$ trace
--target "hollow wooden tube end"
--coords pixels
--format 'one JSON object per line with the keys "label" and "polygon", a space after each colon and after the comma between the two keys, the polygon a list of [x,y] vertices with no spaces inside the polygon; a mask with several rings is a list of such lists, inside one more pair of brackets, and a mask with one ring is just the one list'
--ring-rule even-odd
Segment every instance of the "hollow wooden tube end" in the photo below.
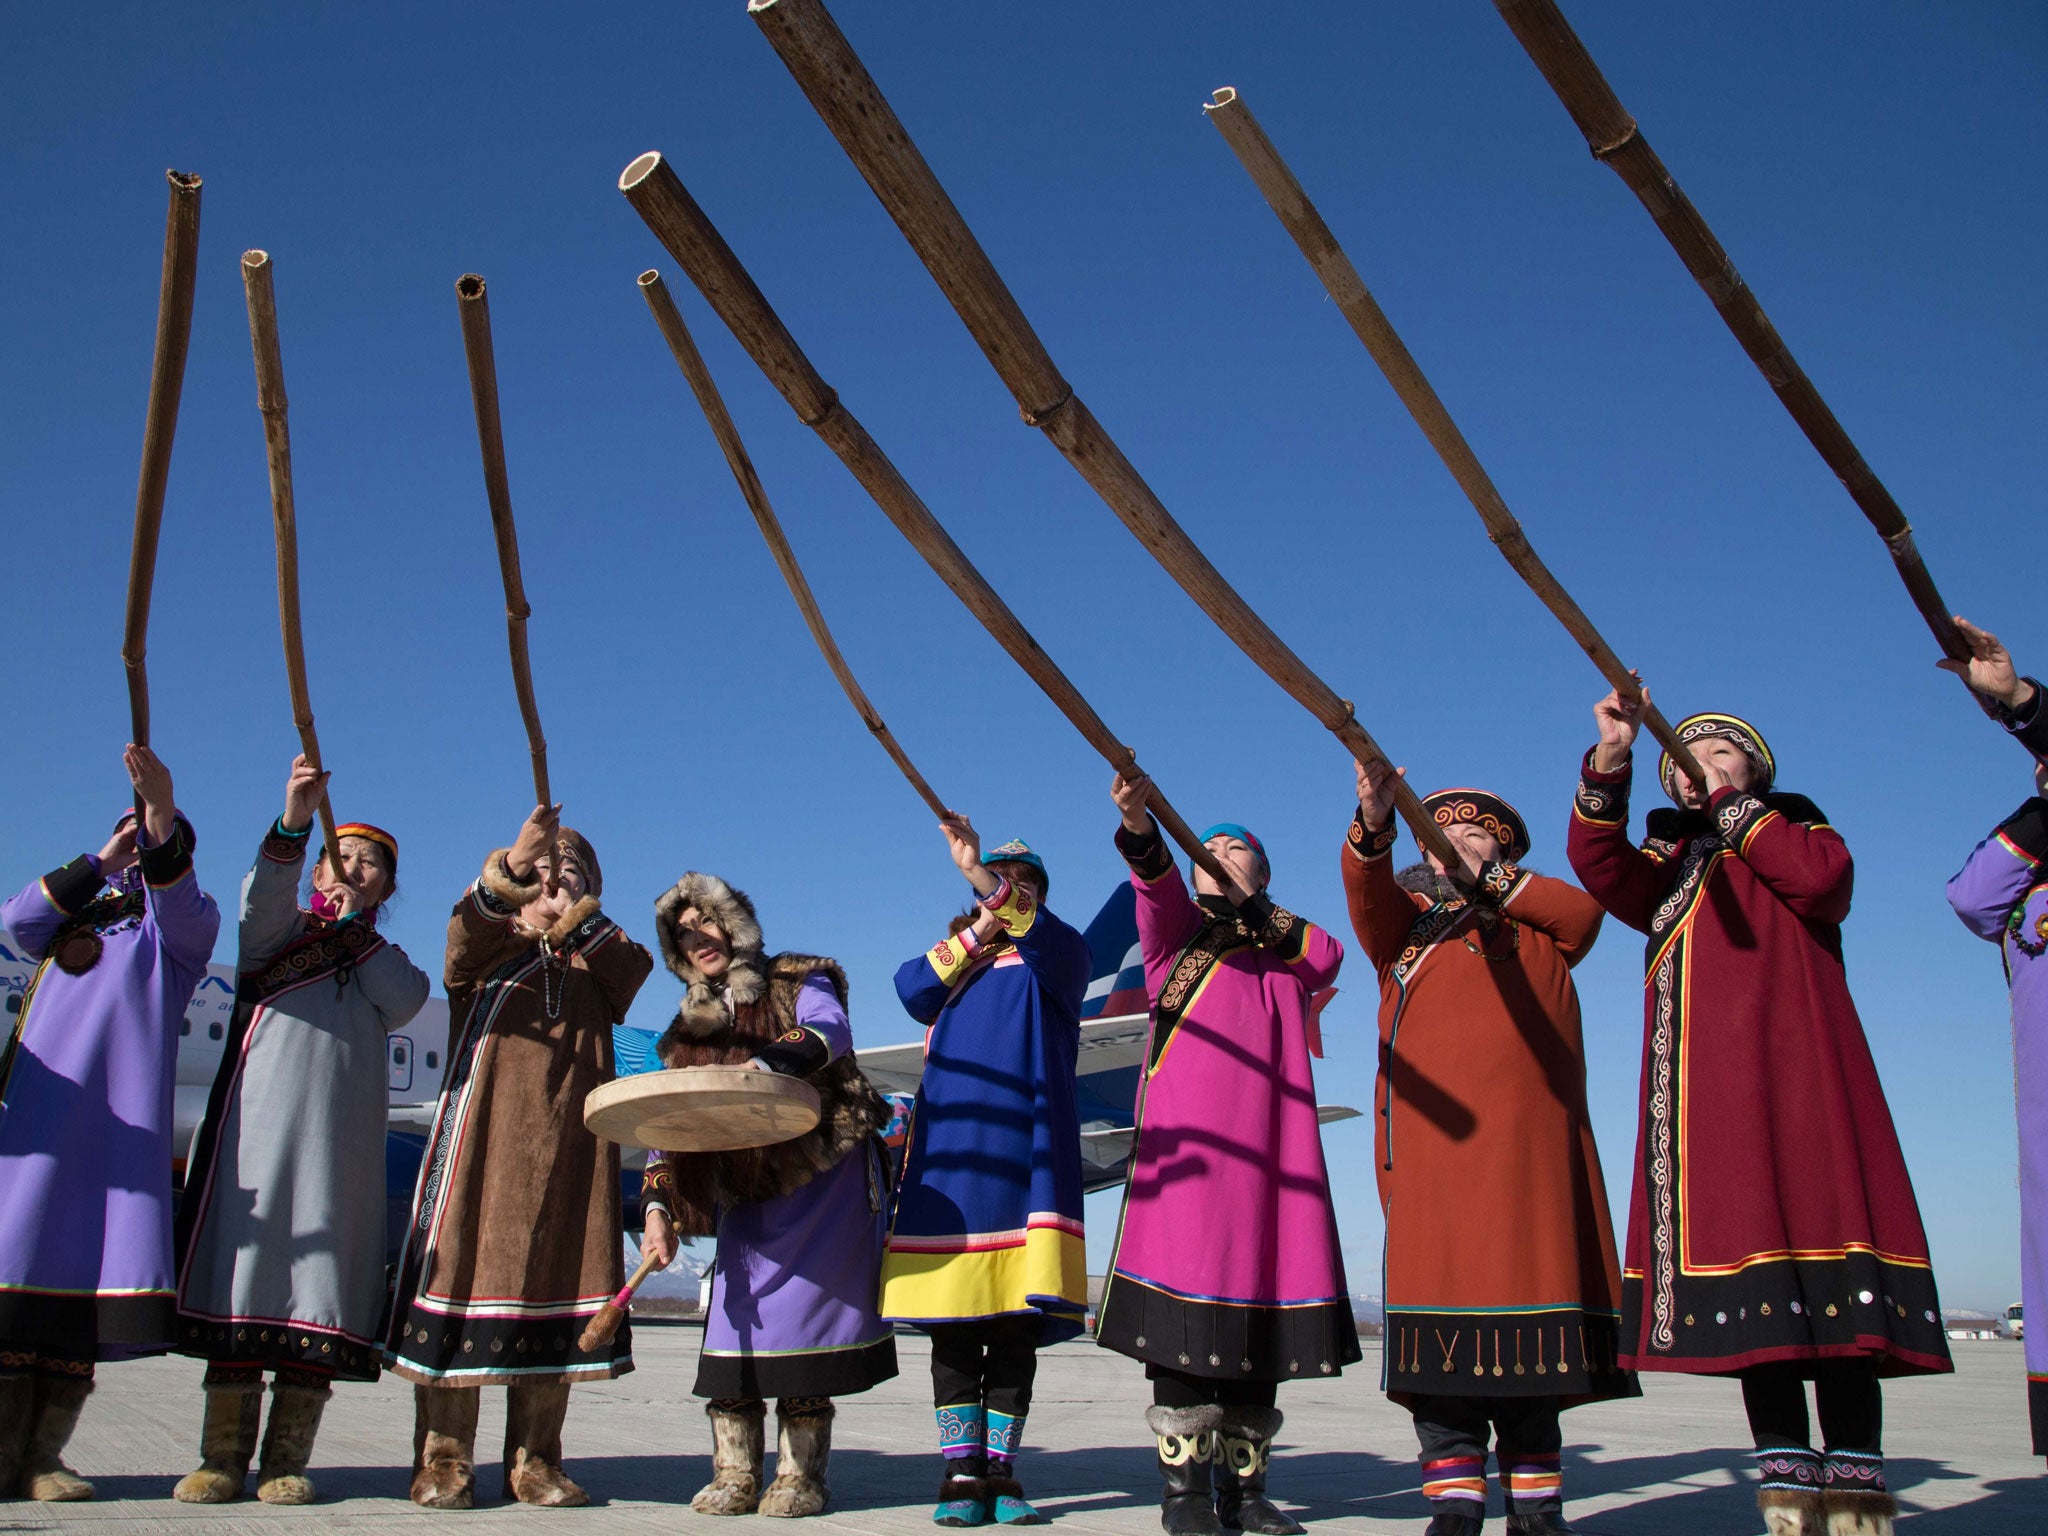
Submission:
{"label": "hollow wooden tube end", "polygon": [[649,151],[635,158],[620,175],[618,186],[621,192],[630,193],[649,177],[663,161],[660,151]]}
{"label": "hollow wooden tube end", "polygon": [[272,261],[268,252],[262,249],[249,249],[244,252],[241,258],[241,266],[245,277],[252,277],[267,271]]}
{"label": "hollow wooden tube end", "polygon": [[469,303],[481,300],[486,296],[487,285],[485,280],[481,275],[474,273],[467,273],[458,278],[455,286],[460,302]]}
{"label": "hollow wooden tube end", "polygon": [[167,169],[165,175],[172,192],[176,195],[196,195],[200,190],[203,183],[202,177],[196,173]]}
{"label": "hollow wooden tube end", "polygon": [[1204,104],[1204,112],[1215,111],[1233,105],[1238,99],[1238,93],[1233,86],[1220,86],[1213,91],[1211,100]]}

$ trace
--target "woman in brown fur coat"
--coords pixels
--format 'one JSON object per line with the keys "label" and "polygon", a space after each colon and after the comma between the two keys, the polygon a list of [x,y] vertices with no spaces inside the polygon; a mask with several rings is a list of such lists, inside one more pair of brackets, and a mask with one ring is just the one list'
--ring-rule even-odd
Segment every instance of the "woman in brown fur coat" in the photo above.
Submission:
{"label": "woman in brown fur coat", "polygon": [[[650,1154],[643,1194],[647,1252],[672,1261],[679,1237],[717,1234],[716,1269],[695,1391],[706,1398],[714,1432],[714,1480],[692,1500],[699,1513],[805,1516],[825,1509],[833,1397],[864,1390],[897,1374],[893,1330],[878,1317],[879,1277],[885,1239],[884,1168],[877,1132],[888,1112],[852,1056],[845,974],[832,959],[788,953],[767,957],[751,900],[714,876],[692,872],[656,903],[658,941],[666,963],[689,990],[659,1047],[665,1066],[744,1065],[804,1078],[820,1093],[822,1115],[816,1129],[789,1142],[736,1153]],[[778,1397],[779,1452],[776,1481],[763,1492],[765,1399]]]}
{"label": "woman in brown fur coat", "polygon": [[447,1075],[423,1162],[384,1355],[387,1368],[416,1383],[414,1502],[430,1508],[470,1508],[474,1487],[474,1442],[482,1384],[508,1386],[504,1493],[532,1505],[581,1505],[588,1497],[559,1466],[570,1382],[609,1379],[632,1370],[629,1327],[592,1352],[579,1348],[579,1333],[622,1284],[619,1150],[583,1128],[584,1096],[613,1077],[612,1033],[652,968],[651,956],[599,910],[602,870],[587,840],[559,823],[560,807],[542,807],[530,816],[512,847],[490,854],[480,877],[458,901],[449,928],[445,978],[454,1030]]}

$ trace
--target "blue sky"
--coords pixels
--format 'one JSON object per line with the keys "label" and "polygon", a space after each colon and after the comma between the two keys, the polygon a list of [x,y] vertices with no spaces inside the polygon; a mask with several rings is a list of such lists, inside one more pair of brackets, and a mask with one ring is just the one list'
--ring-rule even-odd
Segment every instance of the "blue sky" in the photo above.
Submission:
{"label": "blue sky", "polygon": [[[1033,431],[735,0],[658,7],[495,7],[37,8],[16,17],[0,76],[12,238],[0,243],[0,446],[16,744],[0,763],[0,883],[13,887],[99,840],[124,791],[120,618],[170,165],[206,176],[200,289],[148,645],[158,745],[202,834],[201,875],[229,895],[278,803],[294,741],[278,644],[266,480],[237,257],[272,252],[291,405],[311,685],[339,814],[392,827],[406,850],[392,933],[433,970],[447,906],[530,803],[452,287],[465,270],[488,277],[539,692],[558,793],[603,854],[609,908],[646,941],[654,896],[688,867],[716,870],[755,894],[771,944],[843,957],[864,1043],[912,1039],[888,980],[965,895],[937,833],[820,663],[633,284],[649,264],[666,270],[854,668],[926,776],[995,838],[1025,835],[1052,865],[1055,907],[1082,924],[1119,876],[1105,768],[924,567],[724,333],[614,189],[619,169],[647,148],[667,153],[819,367],[1029,626],[1193,822],[1242,819],[1266,839],[1283,902],[1343,932],[1337,859],[1351,788],[1342,749],[1220,636]],[[845,2],[836,14],[1073,383],[1192,535],[1424,787],[1486,784],[1528,813],[1538,865],[1561,871],[1568,796],[1599,680],[1508,568],[1199,109],[1215,85],[1237,85],[1302,178],[1549,562],[1673,715],[1711,706],[1749,715],[1860,857],[1847,957],[1952,1304],[2000,1307],[2018,1296],[2010,1028],[1996,956],[1948,914],[1942,881],[2027,790],[2025,764],[1944,677],[1878,541],[1483,0],[1433,6],[936,7]],[[1570,12],[1591,49],[1909,516],[1948,599],[2048,672],[2039,582],[2043,470],[2044,14],[2028,4],[1651,7],[1580,1]],[[1626,1199],[1640,1042],[1639,941],[1616,924],[1581,970],[1594,1112],[1614,1201]],[[1354,1287],[1376,1292],[1380,1229],[1365,1120],[1326,1133]],[[1357,958],[1325,1022],[1324,1099],[1369,1104],[1376,987]],[[677,990],[657,976],[633,1019],[658,1028]],[[1095,1204],[1090,1249],[1101,1262],[1115,1208]]]}

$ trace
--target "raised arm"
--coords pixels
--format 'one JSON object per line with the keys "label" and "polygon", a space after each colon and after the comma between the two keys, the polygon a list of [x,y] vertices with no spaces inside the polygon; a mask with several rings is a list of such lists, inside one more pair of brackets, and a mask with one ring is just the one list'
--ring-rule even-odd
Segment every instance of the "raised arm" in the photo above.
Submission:
{"label": "raised arm", "polygon": [[[41,962],[60,927],[93,900],[109,876],[134,860],[133,833],[129,831],[116,834],[101,855],[83,854],[27,886],[0,907],[0,927],[6,928],[29,959]],[[121,860],[113,869],[107,866]]]}
{"label": "raised arm", "polygon": [[1598,901],[1585,891],[1566,881],[1509,866],[1501,866],[1507,878],[1507,893],[1501,902],[1502,909],[1515,919],[1548,936],[1569,966],[1575,966],[1592,948],[1605,915]]}
{"label": "raised arm", "polygon": [[930,1027],[942,1012],[957,981],[969,968],[980,948],[969,929],[942,939],[923,954],[902,964],[895,974],[894,983],[899,1000],[909,1015],[922,1026]]}
{"label": "raised arm", "polygon": [[1398,835],[1391,808],[1401,772],[1381,763],[1353,763],[1358,801],[1340,858],[1340,869],[1353,931],[1376,970],[1385,971],[1403,951],[1418,914],[1418,900],[1398,884],[1394,874],[1392,854]]}
{"label": "raised arm", "polygon": [[1946,893],[1951,906],[1969,929],[1988,941],[2002,942],[2012,910],[2043,877],[2044,867],[2048,867],[2048,799],[2038,795],[2025,802],[1974,850],[1960,871],[1947,884]]}
{"label": "raised arm", "polygon": [[448,929],[444,965],[444,985],[451,994],[480,980],[531,943],[514,929],[511,921],[521,905],[542,890],[540,879],[516,880],[505,867],[506,850],[496,850],[486,859],[482,873],[455,904]]}
{"label": "raised arm", "polygon": [[653,968],[653,957],[647,949],[631,939],[617,924],[606,918],[610,929],[584,950],[585,963],[606,997],[613,1023],[623,1023],[630,1006]]}
{"label": "raised arm", "polygon": [[298,904],[298,892],[310,841],[311,820],[293,830],[282,817],[266,832],[242,889],[238,945],[238,971],[258,970],[288,945],[304,928],[304,916]]}
{"label": "raised arm", "polygon": [[414,964],[400,947],[388,941],[355,967],[353,974],[365,997],[377,1011],[382,1028],[388,1033],[401,1029],[418,1014],[430,993],[430,977]]}
{"label": "raised arm", "polygon": [[1725,785],[1715,792],[1708,806],[1721,837],[1783,904],[1804,919],[1839,925],[1849,914],[1853,889],[1853,862],[1844,841],[1809,800],[1794,795],[1774,795],[1772,805],[1745,791]]}
{"label": "raised arm", "polygon": [[222,921],[216,902],[200,888],[193,862],[189,837],[183,824],[178,823],[169,840],[160,846],[138,846],[138,862],[144,877],[148,910],[166,952],[179,967],[191,972],[195,981],[209,963]]}
{"label": "raised arm", "polygon": [[1670,870],[1629,841],[1628,804],[1632,766],[1626,757],[1618,771],[1597,768],[1590,752],[1582,767],[1567,839],[1567,859],[1587,892],[1606,910],[1632,928],[1648,933],[1655,908],[1671,882]]}

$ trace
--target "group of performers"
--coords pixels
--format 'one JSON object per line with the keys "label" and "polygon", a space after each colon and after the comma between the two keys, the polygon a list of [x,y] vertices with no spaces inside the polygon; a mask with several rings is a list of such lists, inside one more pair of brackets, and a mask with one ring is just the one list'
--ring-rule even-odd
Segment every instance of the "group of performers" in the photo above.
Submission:
{"label": "group of performers", "polygon": [[[1632,749],[1648,702],[1611,693],[1595,707],[1599,738],[1581,764],[1565,854],[1583,887],[1529,869],[1529,824],[1497,794],[1457,787],[1422,800],[1462,863],[1394,865],[1396,769],[1355,765],[1356,807],[1339,855],[1351,926],[1381,986],[1373,1161],[1386,1221],[1382,1387],[1413,1416],[1431,1536],[1480,1532],[1493,1457],[1511,1532],[1564,1533],[1561,1411],[1637,1393],[1644,1370],[1733,1377],[1741,1386],[1772,1536],[1878,1536],[1893,1528],[1881,1446],[1883,1377],[1951,1370],[1922,1221],[1841,960],[1853,864],[1814,802],[1782,789],[1763,733],[1733,714],[1695,714],[1676,728],[1707,782],[1659,763],[1666,806],[1629,834]],[[205,1361],[200,1461],[173,1496],[207,1504],[242,1496],[299,1504],[330,1384],[394,1372],[415,1385],[412,1500],[442,1510],[473,1504],[481,1387],[507,1387],[503,1495],[545,1507],[586,1502],[561,1462],[570,1386],[632,1370],[630,1326],[586,1348],[583,1328],[621,1286],[619,1150],[583,1128],[583,1098],[613,1075],[612,1036],[655,963],[604,910],[597,852],[543,805],[457,900],[447,933],[450,1057],[392,1290],[384,1282],[385,1039],[423,1006],[430,981],[377,927],[398,880],[397,840],[367,823],[337,827],[338,861],[306,855],[326,777],[299,758],[242,886],[234,1021],[173,1217],[170,1106],[178,1026],[220,924],[162,762],[135,746],[124,757],[136,802],[105,843],[21,891],[0,918],[38,965],[0,1071],[0,1493],[57,1501],[92,1496],[61,1458],[101,1362],[175,1350]],[[655,947],[685,992],[658,1050],[666,1066],[734,1065],[807,1080],[822,1105],[815,1130],[762,1149],[649,1154],[642,1252],[665,1266],[685,1239],[716,1234],[717,1256],[696,1386],[710,1417],[713,1477],[692,1502],[704,1514],[806,1516],[827,1508],[834,1401],[895,1376],[898,1323],[930,1335],[940,1527],[1039,1523],[1019,1469],[1039,1349],[1083,1332],[1088,1303],[1076,1067],[1088,947],[1051,909],[1045,861],[1023,841],[988,848],[960,815],[940,827],[974,899],[894,979],[902,1007],[927,1030],[925,1068],[894,1181],[880,1136],[892,1113],[854,1061],[845,972],[827,956],[768,949],[753,901],[719,876],[691,871],[655,903]],[[1361,1359],[1315,1106],[1314,1021],[1345,959],[1339,938],[1274,902],[1264,844],[1237,822],[1201,835],[1217,867],[1184,877],[1148,810],[1144,778],[1112,783],[1152,1010],[1128,1183],[1095,1336],[1145,1366],[1167,1536],[1300,1533],[1267,1493],[1283,1381],[1332,1378]],[[2048,766],[2030,799],[1974,852],[1948,893],[1964,922],[2005,949],[2018,1040],[2026,1303],[2048,1315]],[[1589,1108],[1574,972],[1609,914],[1645,935],[1645,1048],[1626,1247],[1618,1258]],[[1964,625],[1976,657],[1955,665],[2011,732],[2048,764],[2048,709],[1993,636]],[[2034,1450],[2048,1455],[2048,1332],[2028,1342]],[[775,1398],[777,1461],[766,1481],[768,1398]]]}

